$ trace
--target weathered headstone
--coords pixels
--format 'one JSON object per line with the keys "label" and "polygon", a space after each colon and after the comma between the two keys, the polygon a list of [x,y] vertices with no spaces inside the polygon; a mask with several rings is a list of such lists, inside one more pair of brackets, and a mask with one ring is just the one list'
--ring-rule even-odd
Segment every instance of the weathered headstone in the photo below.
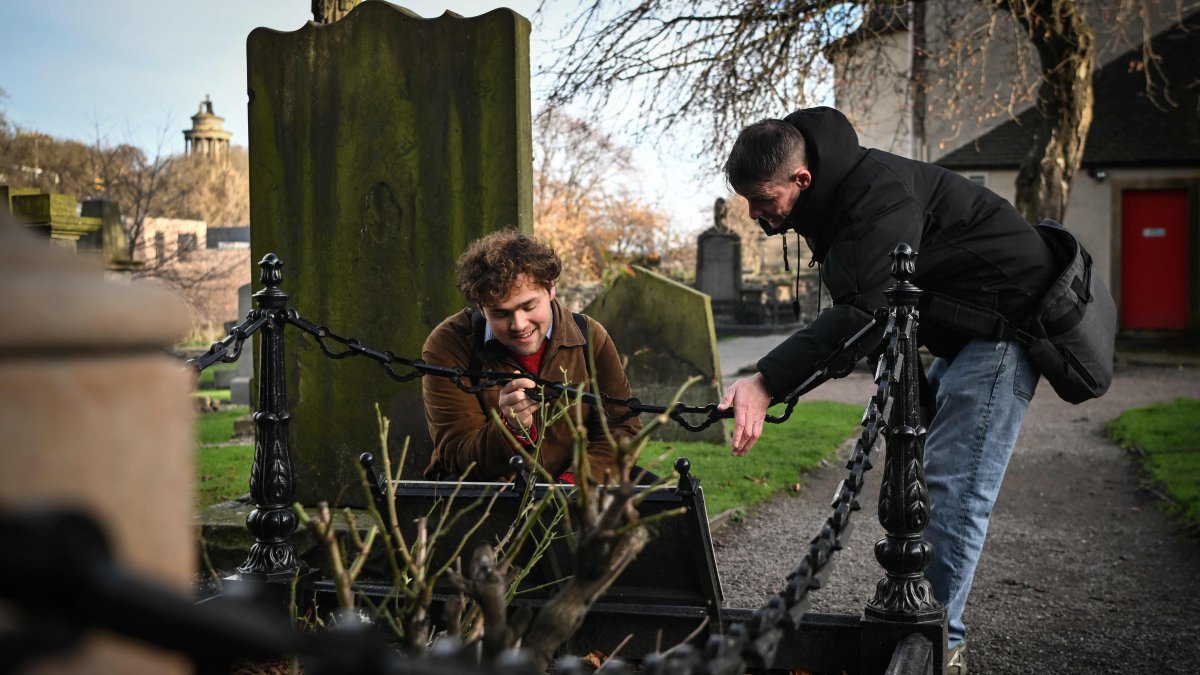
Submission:
{"label": "weathered headstone", "polygon": [[81,203],[81,216],[100,219],[101,227],[96,233],[100,238],[100,247],[103,253],[106,267],[111,270],[127,272],[141,268],[145,262],[134,260],[129,249],[128,236],[124,228],[118,203],[108,199],[93,198]]}
{"label": "weathered headstone", "polygon": [[[238,359],[230,385],[231,396],[230,401],[232,405],[250,405],[253,399],[250,387],[254,374],[254,338],[252,335],[244,342],[242,356]],[[244,321],[253,306],[251,296],[252,292],[250,283],[238,287],[238,310],[237,323]]]}
{"label": "weathered headstone", "polygon": [[741,241],[737,233],[731,230],[726,223],[726,205],[724,199],[718,198],[714,206],[714,224],[699,235],[697,242],[697,263],[695,288],[712,298],[712,310],[719,323],[732,323],[741,296],[742,278]]}
{"label": "weathered headstone", "polygon": [[[718,402],[722,395],[719,360],[712,311],[709,296],[648,270],[634,266],[632,274],[617,277],[605,292],[585,308],[584,313],[598,320],[609,332],[626,365],[626,370],[634,396],[646,403],[667,405],[680,387],[690,376],[703,378],[685,393],[683,402],[692,406]],[[729,435],[723,423],[714,424],[701,433],[688,432],[673,422],[659,429],[654,437],[663,440],[688,440],[726,443]],[[695,416],[692,420],[699,422],[703,416]]]}
{"label": "weathered headstone", "polygon": [[[470,18],[448,15],[428,20],[385,2],[365,2],[338,21],[325,25],[311,23],[292,33],[257,28],[248,38],[248,64],[252,258],[256,262],[272,251],[284,262],[282,287],[301,316],[370,347],[416,359],[429,330],[465,304],[454,285],[454,261],[471,240],[505,226],[531,231],[532,205],[528,21],[508,9]],[[329,360],[312,338],[289,328],[285,358],[298,499],[309,504],[321,499],[359,504],[364,501],[353,459],[363,451],[379,451],[375,404],[392,420],[390,447],[395,458],[406,434],[413,439],[404,475],[417,476],[430,455],[418,381],[400,384],[390,379],[379,365],[365,358]]]}
{"label": "weathered headstone", "polygon": [[[194,489],[194,423],[188,394],[191,379],[180,362],[168,356],[165,350],[188,331],[188,312],[173,295],[149,287],[104,282],[99,257],[71,255],[10,224],[7,213],[0,213],[0,303],[0,424],[4,436],[0,462],[0,510],[11,514],[19,509],[73,507],[96,519],[107,535],[115,561],[141,575],[186,593],[195,580]],[[117,637],[103,630],[83,633],[79,647],[39,661],[27,672],[168,674],[193,672],[191,666],[176,654]],[[0,603],[0,626],[17,627],[30,618],[8,602]],[[69,579],[58,578],[55,583],[66,589]],[[7,583],[28,583],[27,579],[7,579]],[[12,666],[7,652],[0,659]],[[58,593],[46,592],[47,602]]]}
{"label": "weathered headstone", "polygon": [[11,190],[7,197],[14,220],[49,238],[51,243],[72,252],[90,250],[99,250],[100,242],[98,236],[90,236],[100,231],[103,223],[99,217],[84,217],[75,214],[78,206],[74,198],[66,194],[30,192],[26,190]]}

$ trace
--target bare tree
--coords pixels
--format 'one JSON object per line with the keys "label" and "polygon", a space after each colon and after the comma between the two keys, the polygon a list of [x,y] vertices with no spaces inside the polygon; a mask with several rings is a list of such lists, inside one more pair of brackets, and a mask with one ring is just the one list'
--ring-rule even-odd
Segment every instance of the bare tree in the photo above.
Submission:
{"label": "bare tree", "polygon": [[240,146],[232,146],[229,150],[229,163],[211,161],[207,156],[197,155],[176,159],[172,172],[172,180],[178,184],[180,198],[172,216],[203,221],[211,227],[248,224],[249,220],[248,157],[246,149]]}
{"label": "bare tree", "polygon": [[[161,127],[153,157],[128,144],[111,144],[97,123],[93,149],[93,173],[100,188],[100,194],[119,203],[121,207],[130,256],[142,247],[148,219],[174,216],[182,202],[185,192],[178,181],[174,180],[173,171],[180,159],[165,152],[170,133],[166,124]],[[155,265],[148,265],[148,271],[154,270]]]}
{"label": "bare tree", "polygon": [[164,124],[152,156],[129,143],[112,143],[97,120],[93,140],[89,143],[61,139],[0,123],[0,183],[69,195],[80,201],[99,198],[116,202],[121,212],[127,252],[131,259],[142,259],[145,264],[133,274],[135,278],[150,278],[176,291],[192,310],[195,335],[206,338],[237,310],[228,308],[230,289],[248,280],[248,251],[203,249],[195,225],[172,224],[166,228],[170,243],[164,242],[162,254],[138,255],[145,250],[150,233],[162,231],[163,219],[200,220],[211,226],[248,223],[248,162],[244,149],[232,148],[228,165],[170,154],[165,150],[172,135]]}
{"label": "bare tree", "polygon": [[536,232],[547,239],[566,262],[562,278],[565,283],[600,280],[611,263],[642,262],[661,254],[668,217],[660,210],[630,194],[629,184],[636,181],[630,150],[594,125],[560,111],[546,111],[537,117],[535,129],[534,178],[534,219]]}
{"label": "bare tree", "polygon": [[[911,58],[897,61],[879,53],[856,60],[857,70],[840,73],[868,94],[897,80],[912,88],[909,101],[916,109],[915,126],[923,125],[926,111],[981,122],[1035,103],[1040,114],[1040,129],[1017,178],[1017,206],[1028,218],[1063,217],[1071,183],[1079,167],[1092,114],[1092,78],[1096,65],[1098,23],[1110,44],[1141,43],[1148,89],[1162,89],[1162,69],[1149,41],[1153,14],[1165,11],[1156,0],[958,0],[944,3],[904,2],[897,0],[786,0],[782,2],[727,0],[646,0],[616,10],[602,0],[594,0],[575,13],[559,56],[548,71],[555,78],[550,99],[552,106],[578,100],[596,112],[615,104],[618,92],[629,96],[640,111],[635,123],[644,134],[707,126],[710,132],[698,153],[717,162],[737,129],[751,121],[815,103],[832,83],[830,60],[844,47],[879,50],[884,42],[870,40],[915,17]],[[1000,82],[986,66],[990,41],[1006,32],[1018,35],[1015,51],[1004,56],[1012,73]],[[1198,5],[1191,0],[1177,0],[1167,9],[1180,18]],[[936,21],[925,21],[925,11],[937,12]]]}

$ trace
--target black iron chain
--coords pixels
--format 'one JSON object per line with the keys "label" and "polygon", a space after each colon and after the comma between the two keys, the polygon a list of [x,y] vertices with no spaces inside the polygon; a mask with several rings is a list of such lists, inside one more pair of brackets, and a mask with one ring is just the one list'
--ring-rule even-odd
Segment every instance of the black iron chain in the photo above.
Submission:
{"label": "black iron chain", "polygon": [[[718,402],[697,406],[681,404],[670,406],[643,403],[638,397],[616,398],[601,392],[597,394],[559,382],[548,380],[529,373],[517,373],[486,370],[470,370],[455,366],[440,366],[364,346],[359,340],[338,335],[325,326],[315,324],[301,317],[295,309],[288,309],[282,316],[283,320],[312,335],[326,356],[336,360],[360,356],[376,361],[390,378],[398,382],[406,382],[428,375],[447,378],[464,392],[472,394],[508,383],[515,379],[531,379],[537,388],[526,389],[533,400],[553,401],[565,396],[570,400],[580,399],[596,408],[601,401],[609,423],[616,424],[642,414],[666,415],[689,432],[700,432],[720,420],[733,418],[733,410],[717,410]],[[814,372],[802,383],[777,403],[787,404],[782,415],[765,415],[765,422],[779,424],[789,419],[801,395],[827,379],[844,377],[872,345],[864,339],[877,325],[886,308],[882,308],[861,330],[846,339],[829,355],[815,364]],[[240,358],[243,342],[272,318],[269,312],[252,310],[245,321],[232,329],[226,338],[213,344],[205,354],[188,362],[199,372],[217,361],[232,362]],[[618,414],[608,412],[612,408],[624,408],[625,412]],[[695,422],[687,416],[704,415],[703,419]],[[397,372],[396,365],[411,369],[407,372]],[[330,342],[338,344],[338,348],[331,347]]]}
{"label": "black iron chain", "polygon": [[[749,670],[770,670],[785,631],[798,629],[802,616],[810,610],[809,591],[819,589],[827,583],[831,571],[834,554],[843,548],[852,530],[851,515],[862,508],[859,499],[865,482],[864,473],[872,468],[871,459],[880,436],[889,425],[894,404],[892,386],[897,383],[903,368],[905,343],[915,339],[912,320],[897,330],[895,309],[888,312],[884,336],[887,346],[875,373],[876,391],[867,403],[861,423],[862,429],[846,466],[848,473],[838,486],[830,505],[834,511],[822,524],[810,542],[807,554],[788,575],[785,588],[771,597],[744,622],[734,623],[724,635],[711,635],[702,651],[686,643],[664,653],[647,656],[642,663],[642,670],[650,675],[739,675]],[[620,667],[604,671],[618,675]]]}
{"label": "black iron chain", "polygon": [[[445,377],[465,392],[473,394],[492,387],[501,386],[515,379],[531,379],[537,387],[525,390],[533,400],[553,401],[565,396],[570,400],[580,399],[594,407],[603,402],[609,424],[616,424],[641,414],[665,415],[690,432],[702,431],[718,421],[733,417],[733,410],[717,410],[717,402],[696,406],[681,404],[674,406],[647,404],[634,397],[620,399],[601,393],[597,394],[559,382],[548,380],[529,373],[517,373],[486,370],[469,370],[454,366],[437,366],[420,360],[400,357],[389,351],[380,351],[363,346],[357,339],[339,336],[324,326],[314,324],[302,318],[293,310],[289,310],[285,320],[315,337],[325,356],[335,359],[360,356],[375,360],[394,381],[405,382],[427,375]],[[780,402],[787,405],[782,415],[766,415],[765,422],[781,423],[790,417],[801,395],[830,377],[842,377],[849,373],[858,359],[864,355],[864,338],[876,325],[879,319],[873,318],[863,329],[848,338],[827,357],[817,363],[814,373]],[[607,411],[613,407],[626,409],[625,413],[613,414]],[[395,371],[395,363],[412,370],[404,373]],[[687,415],[705,415],[699,422],[692,422]],[[331,349],[328,340],[342,346],[340,350]],[[471,379],[476,384],[470,385],[463,379]]]}
{"label": "black iron chain", "polygon": [[237,361],[241,354],[244,341],[248,338],[270,319],[269,315],[255,309],[248,312],[246,319],[230,330],[226,337],[212,344],[206,353],[187,362],[198,372],[202,371],[217,361],[229,363]]}

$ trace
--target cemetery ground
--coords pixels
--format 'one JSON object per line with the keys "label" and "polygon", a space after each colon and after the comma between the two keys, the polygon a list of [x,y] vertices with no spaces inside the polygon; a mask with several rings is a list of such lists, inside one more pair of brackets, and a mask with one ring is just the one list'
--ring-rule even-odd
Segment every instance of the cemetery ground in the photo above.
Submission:
{"label": "cemetery ground", "polygon": [[[1193,346],[1189,355],[1152,366],[1149,359],[1124,359],[1105,397],[1075,407],[1058,400],[1044,381],[1029,410],[992,517],[988,538],[966,610],[968,667],[971,673],[1195,673],[1200,654],[1194,631],[1200,622],[1200,528],[1181,511],[1196,508],[1200,439],[1195,423],[1200,390],[1200,355]],[[836,463],[810,473],[800,498],[781,497],[750,510],[744,522],[727,524],[713,533],[717,559],[730,606],[755,606],[774,590],[806,546],[811,525],[827,515],[827,501],[842,473]],[[812,595],[814,612],[859,612],[868,600],[881,573],[871,550],[883,532],[873,517],[879,488],[877,475],[868,480],[850,543],[839,555],[829,585]],[[870,394],[870,375],[857,371],[845,379],[827,383],[809,396],[851,402]],[[1166,492],[1153,474],[1160,466],[1190,488],[1165,501]],[[1146,459],[1121,447],[1127,444],[1145,449]],[[1121,418],[1112,426],[1121,443],[1110,439],[1110,422]],[[1163,433],[1169,424],[1176,434]],[[1151,427],[1140,422],[1153,417]]]}
{"label": "cemetery ground", "polygon": [[[1059,401],[1045,383],[1031,407],[992,520],[991,531],[967,609],[969,665],[972,673],[1047,672],[1192,673],[1200,655],[1193,631],[1200,622],[1200,518],[1200,435],[1193,424],[1200,412],[1200,357],[1156,366],[1139,359],[1123,362],[1107,396],[1075,407]],[[714,543],[729,607],[756,607],[777,588],[805,549],[813,524],[827,516],[829,498],[842,474],[839,458],[849,447],[839,442],[847,437],[874,386],[865,370],[818,388],[785,425],[768,425],[767,435],[745,459],[730,462],[727,448],[701,443],[659,442],[644,457],[664,456],[663,466],[676,456],[689,456],[702,482],[714,521]],[[839,554],[829,586],[814,594],[814,611],[858,613],[869,598],[881,573],[871,550],[883,533],[873,515],[879,476],[871,474],[849,546]],[[758,352],[762,337],[722,342],[722,361],[728,384],[742,365],[732,353],[741,345]],[[230,458],[230,495],[243,494],[252,448],[244,445],[245,459]],[[227,411],[206,414],[202,434],[213,433],[210,425],[233,425]],[[214,453],[202,453],[201,475],[217,473]]]}

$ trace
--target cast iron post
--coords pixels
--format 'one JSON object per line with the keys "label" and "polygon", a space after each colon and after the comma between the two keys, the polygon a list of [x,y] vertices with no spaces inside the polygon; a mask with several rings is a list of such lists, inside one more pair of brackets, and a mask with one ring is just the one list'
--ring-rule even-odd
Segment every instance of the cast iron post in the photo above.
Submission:
{"label": "cast iron post", "polygon": [[288,444],[288,413],[285,387],[283,330],[286,323],[288,295],[280,289],[283,262],[269,252],[259,264],[263,289],[253,295],[259,316],[268,318],[262,329],[258,378],[258,408],[253,414],[256,436],[254,458],[250,480],[250,493],[256,507],[247,517],[247,527],[256,539],[245,562],[237,569],[243,577],[276,580],[286,579],[305,570],[306,564],[299,559],[289,538],[297,526],[297,517],[291,507],[294,495],[294,472]]}
{"label": "cast iron post", "polygon": [[931,586],[922,574],[934,555],[932,546],[921,536],[930,519],[930,503],[922,465],[926,430],[920,423],[919,392],[919,357],[917,351],[918,314],[915,308],[922,291],[909,281],[915,272],[916,252],[905,243],[893,250],[891,271],[896,283],[886,291],[889,307],[888,343],[876,376],[881,407],[889,397],[892,405],[886,420],[886,455],[879,496],[878,517],[887,535],[875,544],[875,555],[886,574],[877,584],[874,596],[866,605],[860,624],[860,672],[917,672],[941,675],[944,671],[945,611],[933,596]]}
{"label": "cast iron post", "polygon": [[923,457],[926,429],[920,425],[917,338],[918,318],[915,306],[922,292],[909,281],[915,271],[916,252],[906,244],[900,244],[892,254],[892,273],[897,283],[885,292],[896,321],[895,341],[889,345],[887,357],[892,364],[892,385],[895,389],[895,402],[887,429],[886,458],[878,505],[878,518],[887,535],[876,543],[875,556],[887,574],[878,583],[874,597],[867,604],[865,615],[870,618],[891,622],[918,623],[938,620],[944,613],[923,573],[933,555],[932,546],[923,539],[922,532],[929,522],[930,504],[923,469]]}

